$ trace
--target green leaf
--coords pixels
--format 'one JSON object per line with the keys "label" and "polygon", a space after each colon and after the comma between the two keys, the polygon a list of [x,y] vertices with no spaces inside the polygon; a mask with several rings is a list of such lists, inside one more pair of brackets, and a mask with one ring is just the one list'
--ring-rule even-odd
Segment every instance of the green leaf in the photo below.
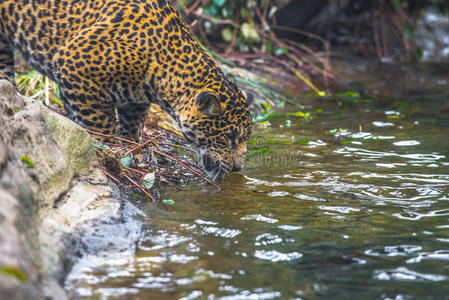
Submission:
{"label": "green leaf", "polygon": [[404,30],[405,36],[407,40],[413,40],[414,38],[413,28],[407,26],[407,27],[404,28]]}
{"label": "green leaf", "polygon": [[394,115],[388,115],[387,118],[390,119],[400,119],[400,116]]}
{"label": "green leaf", "polygon": [[222,7],[221,10],[222,14],[225,19],[233,19],[233,11],[230,7],[226,6]]}
{"label": "green leaf", "polygon": [[153,186],[155,179],[155,173],[153,172],[151,173],[147,173],[143,178],[142,182],[144,187],[148,189],[149,189]]}
{"label": "green leaf", "polygon": [[258,127],[266,128],[271,126],[271,123],[268,121],[261,121],[257,123]]}
{"label": "green leaf", "polygon": [[298,144],[301,145],[307,145],[309,143],[309,139],[305,138],[301,138],[298,140]]}
{"label": "green leaf", "polygon": [[292,115],[299,117],[305,117],[306,114],[305,113],[301,111],[296,111],[298,112],[294,112]]}
{"label": "green leaf", "polygon": [[255,41],[259,41],[259,36],[254,26],[249,24],[250,23],[243,23],[241,27],[241,32],[243,36],[245,39]]}
{"label": "green leaf", "polygon": [[265,102],[261,102],[263,103],[260,103],[261,108],[265,110],[266,111],[271,110],[272,108],[270,105]]}
{"label": "green leaf", "polygon": [[347,91],[343,93],[339,93],[335,94],[335,97],[350,98],[358,98],[360,97],[360,93],[356,91]]}
{"label": "green leaf", "polygon": [[273,46],[271,41],[267,39],[265,42],[265,52],[267,53],[271,53],[271,52],[273,48]]}
{"label": "green leaf", "polygon": [[226,0],[213,0],[213,2],[216,6],[221,7],[223,6]]}
{"label": "green leaf", "polygon": [[223,40],[228,41],[226,42],[230,42],[232,39],[232,32],[231,28],[228,27],[222,30],[222,36]]}
{"label": "green leaf", "polygon": [[275,55],[278,56],[279,56],[283,54],[287,53],[287,49],[285,48],[277,48],[275,52]]}
{"label": "green leaf", "polygon": [[240,14],[242,18],[245,18],[249,16],[249,14],[248,10],[247,10],[243,8],[240,10]]}
{"label": "green leaf", "polygon": [[101,141],[94,141],[93,144],[93,146],[98,148],[102,148],[103,145]]}
{"label": "green leaf", "polygon": [[166,199],[162,200],[162,203],[167,204],[174,205],[175,203],[175,201],[171,199]]}
{"label": "green leaf", "polygon": [[284,115],[289,116],[293,116],[300,117],[305,119],[309,119],[311,116],[310,112],[305,112],[305,113],[301,111],[296,111],[298,112],[291,113],[287,113]]}
{"label": "green leaf", "polygon": [[207,7],[206,6],[203,10],[203,13],[206,15],[213,16],[217,16],[218,11],[218,7],[215,5],[211,5]]}
{"label": "green leaf", "polygon": [[145,198],[144,196],[129,192],[125,194],[127,194],[127,195],[141,199],[145,199]]}
{"label": "green leaf", "polygon": [[132,159],[129,155],[124,157],[121,160],[121,164],[126,167],[129,167],[131,163]]}
{"label": "green leaf", "polygon": [[20,158],[21,161],[25,164],[27,168],[33,168],[34,166],[34,164],[28,156],[24,155],[23,154]]}

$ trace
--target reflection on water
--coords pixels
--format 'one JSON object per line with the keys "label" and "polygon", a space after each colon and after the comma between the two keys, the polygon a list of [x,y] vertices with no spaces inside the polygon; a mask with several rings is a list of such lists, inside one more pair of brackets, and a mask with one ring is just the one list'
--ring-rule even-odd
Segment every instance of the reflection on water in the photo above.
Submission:
{"label": "reflection on water", "polygon": [[147,215],[148,223],[139,241],[135,257],[117,254],[109,256],[83,259],[74,269],[67,281],[67,287],[88,298],[159,299],[449,299],[449,113],[447,100],[433,103],[410,99],[414,113],[397,112],[386,103],[339,104],[330,100],[315,100],[311,105],[315,108],[322,108],[323,113],[315,113],[312,121],[287,117],[271,121],[271,126],[256,129],[245,170],[226,179],[220,193],[199,182],[165,192],[164,197],[175,200],[175,205],[135,203]]}

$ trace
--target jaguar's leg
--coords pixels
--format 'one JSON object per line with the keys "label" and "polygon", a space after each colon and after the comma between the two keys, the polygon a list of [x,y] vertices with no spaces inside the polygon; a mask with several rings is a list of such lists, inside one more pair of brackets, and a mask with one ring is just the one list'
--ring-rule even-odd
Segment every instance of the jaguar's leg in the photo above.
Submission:
{"label": "jaguar's leg", "polygon": [[[108,90],[108,85],[112,83],[110,78],[104,78],[108,72],[99,69],[107,60],[104,53],[100,52],[96,53],[85,52],[81,45],[90,45],[90,41],[95,41],[95,39],[90,39],[91,33],[95,28],[87,28],[61,46],[53,59],[53,63],[55,68],[56,80],[59,84],[62,98],[66,112],[69,118],[86,128],[100,133],[114,135],[116,134],[116,125],[115,104]],[[89,51],[94,52],[91,46],[88,46]],[[112,72],[115,69],[110,64]]]}
{"label": "jaguar's leg", "polygon": [[106,95],[102,93],[92,85],[79,89],[74,89],[72,85],[68,86],[64,84],[64,79],[60,83],[60,93],[67,115],[71,120],[88,129],[94,131],[104,134],[115,135],[116,133],[116,125],[117,125],[114,107],[110,101],[105,101]]}
{"label": "jaguar's leg", "polygon": [[14,76],[13,65],[14,67],[14,56],[13,51],[6,39],[0,35],[0,79],[5,79],[9,81],[15,85]]}
{"label": "jaguar's leg", "polygon": [[118,107],[119,130],[118,135],[121,137],[132,140],[138,141],[141,135],[142,129],[148,113],[149,104],[129,104],[122,106]]}

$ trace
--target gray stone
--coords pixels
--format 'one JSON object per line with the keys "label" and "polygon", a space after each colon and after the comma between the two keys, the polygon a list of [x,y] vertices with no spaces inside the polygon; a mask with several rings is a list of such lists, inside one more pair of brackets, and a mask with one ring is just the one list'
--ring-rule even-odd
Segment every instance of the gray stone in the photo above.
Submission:
{"label": "gray stone", "polygon": [[[62,286],[67,272],[76,260],[86,251],[90,254],[109,249],[112,240],[116,238],[113,229],[123,233],[115,245],[118,252],[124,247],[130,250],[138,236],[139,224],[123,221],[123,204],[117,187],[109,182],[105,176],[98,168],[98,163],[89,134],[79,126],[62,116],[48,109],[41,104],[18,94],[13,85],[4,80],[0,80],[0,208],[0,295],[9,299],[66,299],[67,295]],[[92,228],[98,228],[102,224],[106,224],[100,235]]]}

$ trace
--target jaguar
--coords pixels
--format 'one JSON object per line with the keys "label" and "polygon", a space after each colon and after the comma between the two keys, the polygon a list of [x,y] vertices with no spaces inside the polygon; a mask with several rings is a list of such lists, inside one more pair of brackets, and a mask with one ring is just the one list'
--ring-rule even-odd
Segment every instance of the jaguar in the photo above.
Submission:
{"label": "jaguar", "polygon": [[174,3],[168,0],[0,0],[0,78],[14,82],[14,51],[35,69],[59,84],[60,96],[68,117],[85,128],[101,133],[135,140],[139,139],[151,103],[157,104],[173,118],[186,140],[193,145],[208,176],[214,180],[243,167],[247,145],[253,124],[245,93],[241,91],[231,79],[227,77],[214,60],[202,47],[183,20]]}

